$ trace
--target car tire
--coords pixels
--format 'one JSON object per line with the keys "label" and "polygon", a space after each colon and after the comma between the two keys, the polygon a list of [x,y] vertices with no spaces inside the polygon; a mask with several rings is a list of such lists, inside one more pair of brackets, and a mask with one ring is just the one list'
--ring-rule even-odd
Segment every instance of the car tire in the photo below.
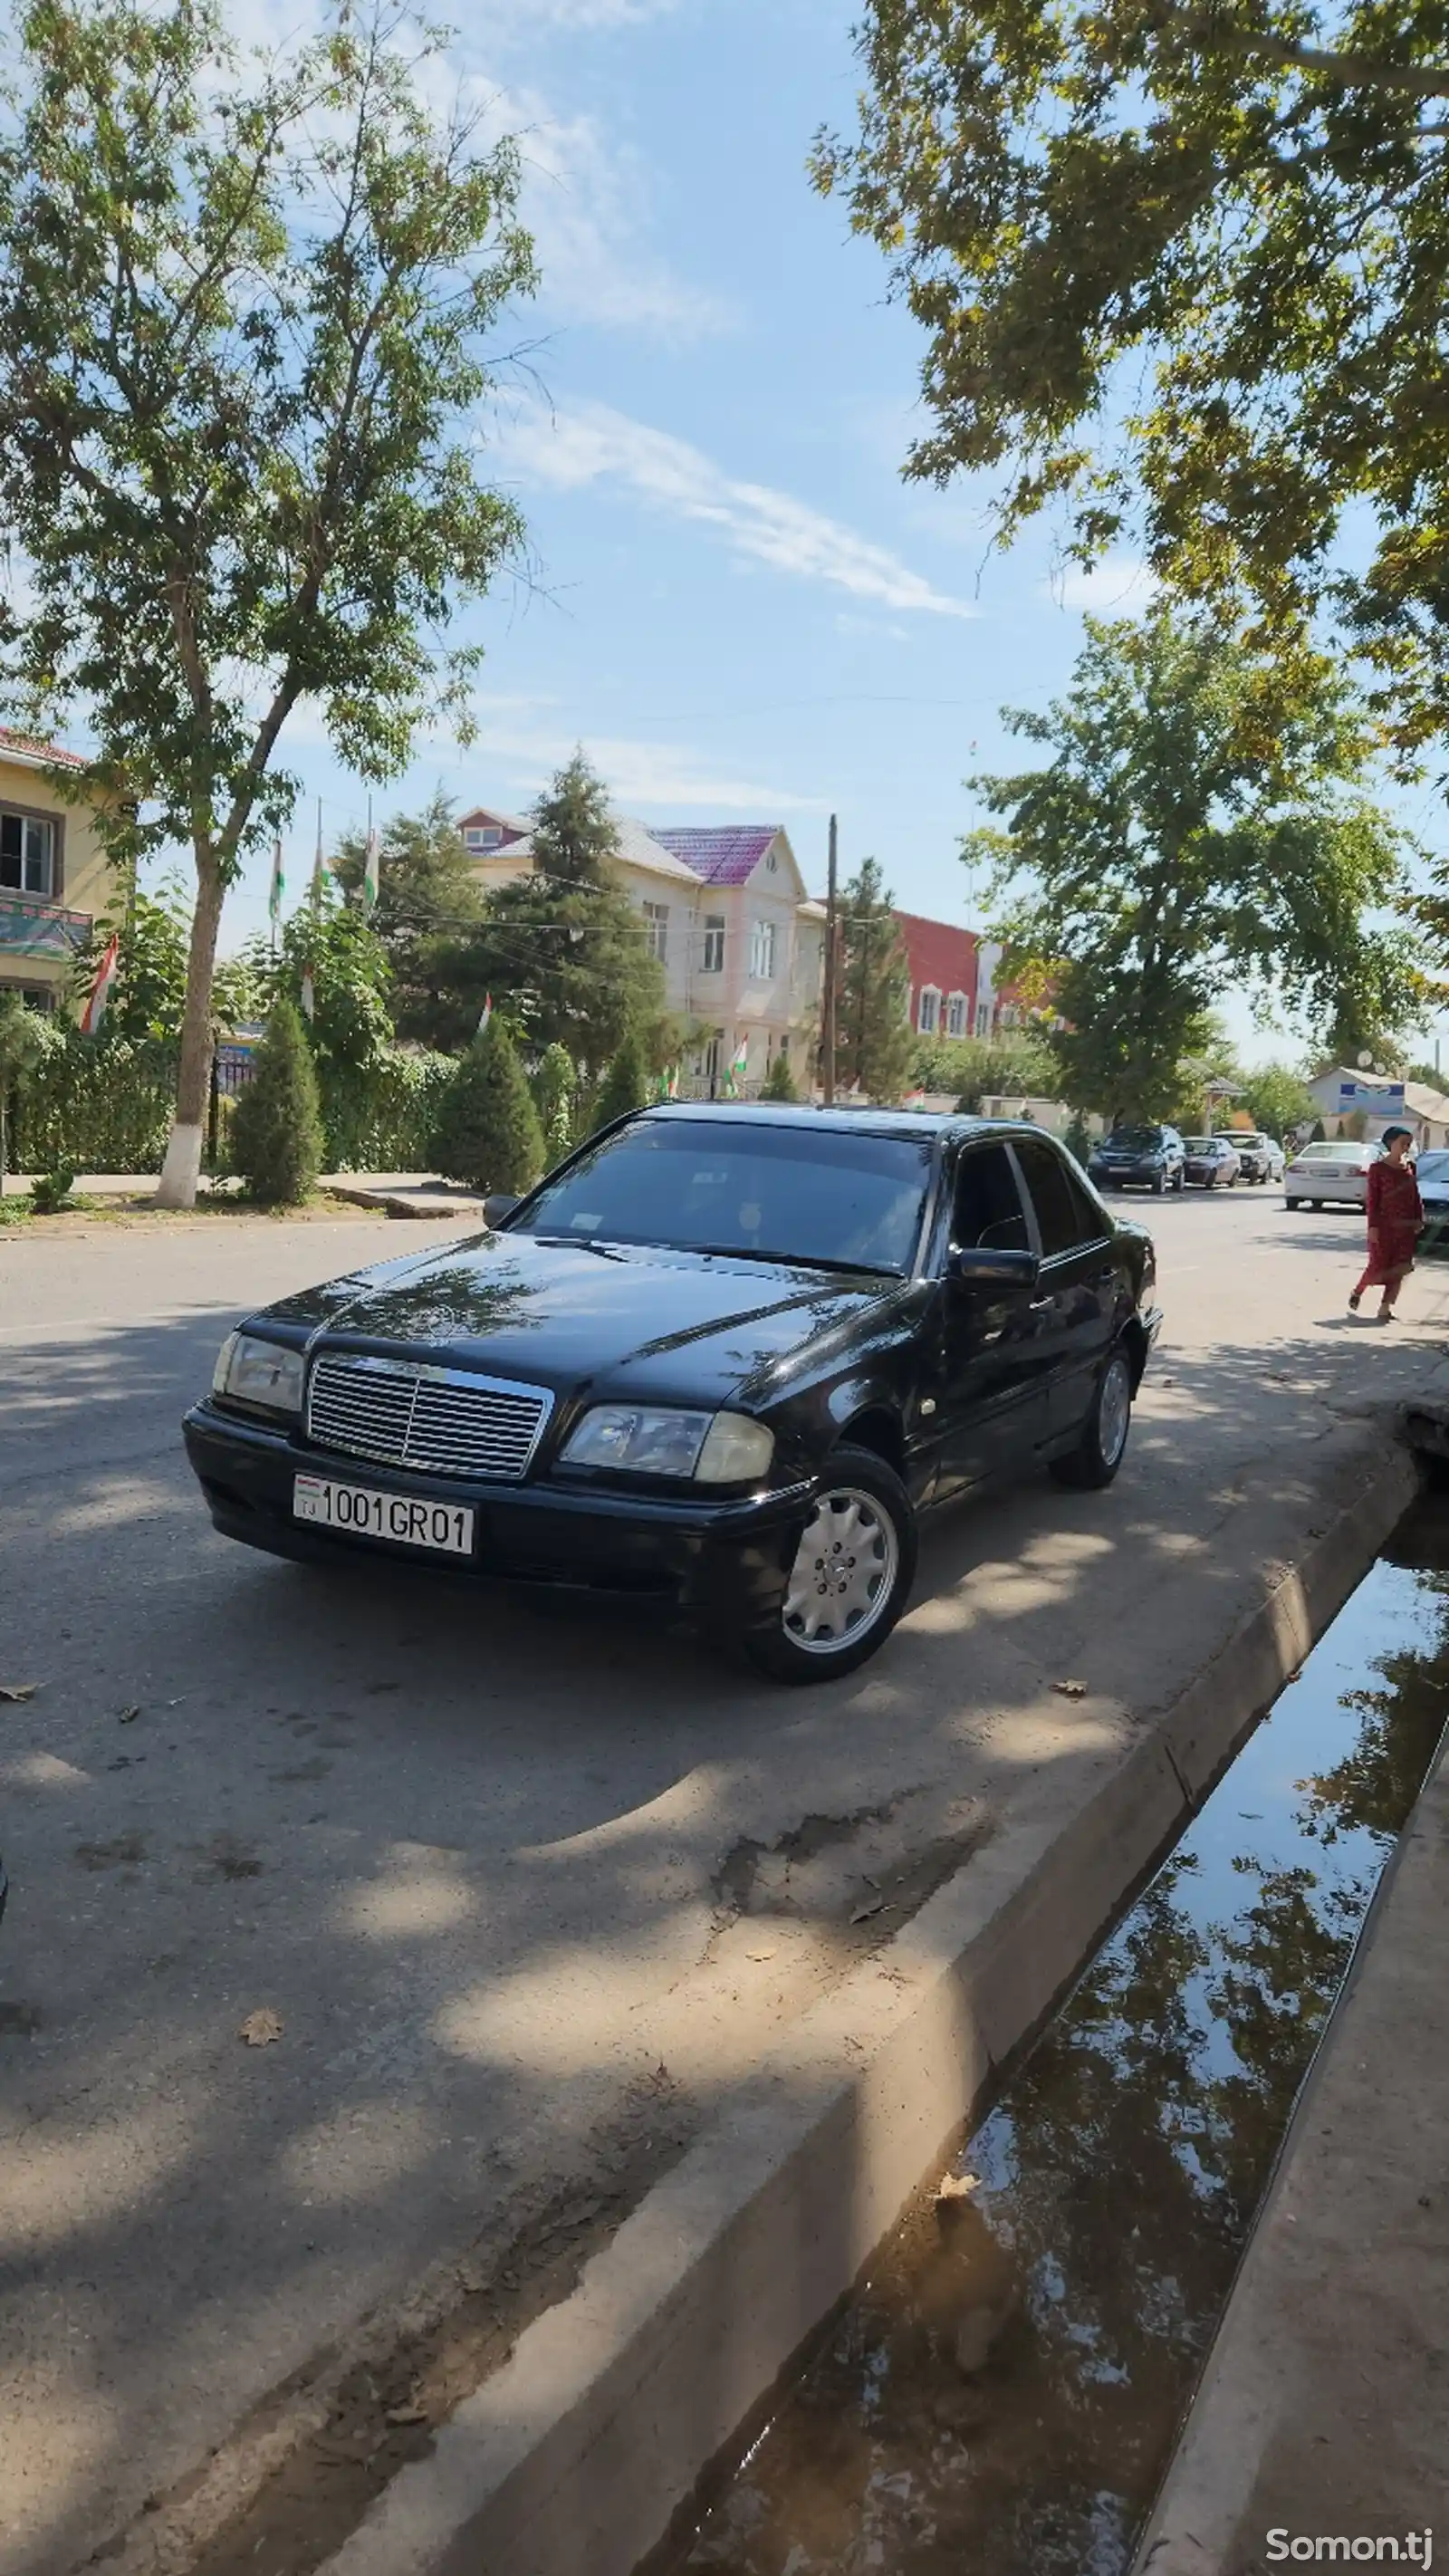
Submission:
{"label": "car tire", "polygon": [[1125,1346],[1120,1340],[1114,1347],[1098,1379],[1078,1444],[1072,1451],[1050,1462],[1050,1474],[1059,1484],[1075,1489],[1103,1490],[1113,1482],[1121,1466],[1130,1430],[1132,1394],[1132,1362]]}
{"label": "car tire", "polygon": [[1184,1194],[1186,1183],[1185,1171],[1179,1171],[1174,1180],[1173,1185],[1174,1191],[1178,1194]]}
{"label": "car tire", "polygon": [[1159,1197],[1164,1195],[1167,1187],[1165,1175],[1159,1174],[1151,1184],[1152,1194]]}
{"label": "car tire", "polygon": [[1305,1203],[1299,1198],[1285,1195],[1285,1212],[1297,1212]]}
{"label": "car tire", "polygon": [[[916,1570],[918,1543],[916,1516],[902,1482],[889,1465],[872,1452],[845,1443],[832,1452],[820,1476],[818,1493],[805,1522],[780,1606],[769,1622],[747,1633],[743,1643],[751,1662],[773,1678],[797,1685],[820,1684],[850,1673],[871,1658],[885,1643],[908,1601]],[[848,1614],[854,1598],[861,1612],[837,1639],[810,1638],[805,1630],[814,1605],[797,1610],[811,1545],[820,1548],[819,1569],[823,1579],[834,1555],[848,1554],[849,1514],[855,1508],[857,1529],[864,1525],[880,1579],[873,1596],[862,1599],[868,1587],[851,1563],[852,1587],[843,1596]],[[822,1579],[819,1596],[828,1599]]]}
{"label": "car tire", "polygon": [[1310,1200],[1308,1203],[1313,1213],[1321,1213],[1325,1203],[1321,1200]]}

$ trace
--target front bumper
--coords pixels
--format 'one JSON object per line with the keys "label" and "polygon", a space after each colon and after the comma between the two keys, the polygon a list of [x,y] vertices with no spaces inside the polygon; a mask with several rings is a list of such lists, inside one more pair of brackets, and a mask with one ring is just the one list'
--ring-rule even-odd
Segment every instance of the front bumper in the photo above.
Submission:
{"label": "front bumper", "polygon": [[1160,1162],[1125,1165],[1089,1165],[1089,1176],[1096,1185],[1154,1187],[1168,1178],[1166,1166]]}
{"label": "front bumper", "polygon": [[[203,1402],[185,1416],[183,1431],[187,1452],[219,1532],[276,1555],[314,1563],[383,1558],[474,1581],[514,1581],[655,1597],[692,1615],[755,1623],[768,1620],[780,1605],[812,1490],[807,1483],[762,1497],[722,1500],[642,1496],[596,1487],[572,1489],[547,1483],[508,1485],[431,1477],[309,1447],[280,1429],[240,1421]],[[355,1532],[328,1530],[293,1519],[293,1480],[298,1473],[321,1475],[383,1493],[470,1507],[476,1515],[473,1556],[459,1559]]]}

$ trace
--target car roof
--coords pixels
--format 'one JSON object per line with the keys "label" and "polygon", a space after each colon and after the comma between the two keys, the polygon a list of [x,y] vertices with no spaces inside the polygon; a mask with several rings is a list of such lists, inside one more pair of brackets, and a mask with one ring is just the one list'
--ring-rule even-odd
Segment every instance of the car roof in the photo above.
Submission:
{"label": "car roof", "polygon": [[1029,1120],[991,1119],[969,1114],[740,1101],[664,1102],[647,1107],[641,1115],[648,1120],[754,1126],[762,1124],[867,1133],[917,1139],[922,1135],[945,1138],[1008,1135],[1051,1139],[1049,1131]]}

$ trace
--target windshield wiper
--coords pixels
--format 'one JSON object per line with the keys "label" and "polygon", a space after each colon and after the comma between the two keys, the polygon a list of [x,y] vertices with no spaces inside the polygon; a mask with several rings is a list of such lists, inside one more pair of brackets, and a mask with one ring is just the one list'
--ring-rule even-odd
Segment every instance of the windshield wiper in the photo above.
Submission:
{"label": "windshield wiper", "polygon": [[905,1273],[895,1265],[884,1265],[858,1260],[842,1260],[814,1254],[801,1254],[724,1244],[690,1244],[670,1247],[704,1256],[754,1261],[798,1268],[813,1268],[846,1275],[859,1274],[882,1277],[902,1277]]}

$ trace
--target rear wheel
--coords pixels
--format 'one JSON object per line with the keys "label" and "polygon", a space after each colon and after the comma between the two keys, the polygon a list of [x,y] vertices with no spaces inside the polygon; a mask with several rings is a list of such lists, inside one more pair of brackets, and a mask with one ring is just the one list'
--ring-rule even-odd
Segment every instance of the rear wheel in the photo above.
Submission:
{"label": "rear wheel", "polygon": [[1287,1212],[1296,1212],[1303,1206],[1304,1202],[1299,1197],[1287,1196],[1285,1200],[1285,1208]]}
{"label": "rear wheel", "polygon": [[746,1649],[756,1665],[774,1677],[796,1684],[824,1682],[857,1668],[880,1649],[904,1609],[914,1577],[917,1554],[916,1517],[903,1485],[891,1468],[871,1452],[844,1445],[829,1457],[796,1550],[780,1606],[770,1622],[746,1636]]}
{"label": "rear wheel", "polygon": [[1058,1483],[1077,1489],[1103,1489],[1114,1480],[1125,1452],[1130,1426],[1132,1395],[1132,1371],[1127,1351],[1119,1343],[1112,1351],[1102,1373],[1077,1448],[1050,1463],[1050,1472]]}
{"label": "rear wheel", "polygon": [[1167,1186],[1165,1176],[1159,1173],[1152,1182],[1152,1194],[1159,1196],[1164,1195]]}

